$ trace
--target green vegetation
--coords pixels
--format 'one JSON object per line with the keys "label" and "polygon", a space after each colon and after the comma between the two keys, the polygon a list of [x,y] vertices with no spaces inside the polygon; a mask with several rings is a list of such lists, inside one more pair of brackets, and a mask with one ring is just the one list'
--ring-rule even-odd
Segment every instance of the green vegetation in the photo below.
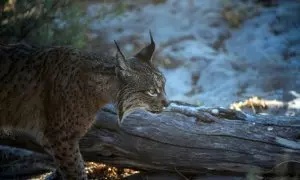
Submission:
{"label": "green vegetation", "polygon": [[26,42],[38,45],[51,45],[55,44],[68,45],[72,44],[76,47],[81,47],[85,46],[88,20],[85,14],[84,9],[80,9],[77,0],[75,3],[70,0],[0,0],[0,7],[1,14],[0,19],[0,40],[5,43],[13,43],[21,41],[26,41]]}
{"label": "green vegetation", "polygon": [[119,3],[111,9],[104,8],[100,8],[96,16],[90,18],[86,13],[86,9],[88,1],[72,0],[0,0],[0,42],[5,43],[14,43],[24,41],[31,44],[47,46],[48,45],[72,45],[73,47],[82,48],[86,46],[88,39],[88,26],[93,18],[102,19],[109,14],[110,15],[121,15],[126,7],[121,3]]}

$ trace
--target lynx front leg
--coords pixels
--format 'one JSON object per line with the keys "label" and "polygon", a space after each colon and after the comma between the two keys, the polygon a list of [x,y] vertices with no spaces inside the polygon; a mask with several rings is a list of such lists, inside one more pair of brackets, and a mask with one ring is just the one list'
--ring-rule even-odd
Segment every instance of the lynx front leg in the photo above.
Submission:
{"label": "lynx front leg", "polygon": [[70,141],[66,142],[62,142],[60,143],[56,142],[51,144],[51,153],[58,168],[58,170],[53,175],[56,177],[53,179],[62,179],[60,178],[67,180],[87,180],[87,176],[85,172],[84,163],[79,148],[78,141]]}

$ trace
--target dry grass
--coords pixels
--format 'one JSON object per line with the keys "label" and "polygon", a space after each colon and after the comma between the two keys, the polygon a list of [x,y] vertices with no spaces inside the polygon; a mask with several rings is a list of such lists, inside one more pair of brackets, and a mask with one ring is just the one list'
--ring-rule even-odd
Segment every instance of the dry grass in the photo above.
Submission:
{"label": "dry grass", "polygon": [[243,110],[243,111],[247,110],[251,110],[254,114],[260,113],[270,108],[282,108],[284,107],[284,103],[280,101],[274,100],[265,100],[255,96],[244,101],[242,101],[231,104],[230,109],[239,110],[239,111]]}
{"label": "dry grass", "polygon": [[259,14],[259,12],[260,6],[251,2],[247,2],[231,0],[223,0],[222,3],[223,10],[222,10],[221,14],[223,19],[227,22],[228,22],[229,26],[233,28],[239,28],[244,21],[250,18]]}
{"label": "dry grass", "polygon": [[119,180],[125,177],[138,173],[138,171],[133,170],[125,168],[123,169],[118,169],[115,167],[109,166],[104,164],[92,162],[88,162],[87,164],[86,162],[86,171],[89,177],[89,179],[106,180]]}
{"label": "dry grass", "polygon": [[[85,170],[88,175],[88,179],[95,180],[120,180],[126,177],[135,174],[140,172],[130,169],[125,168],[121,169],[115,168],[117,167],[109,166],[101,163],[89,162],[88,162],[87,161]],[[32,180],[43,180],[48,176],[52,173],[51,172],[29,178]]]}

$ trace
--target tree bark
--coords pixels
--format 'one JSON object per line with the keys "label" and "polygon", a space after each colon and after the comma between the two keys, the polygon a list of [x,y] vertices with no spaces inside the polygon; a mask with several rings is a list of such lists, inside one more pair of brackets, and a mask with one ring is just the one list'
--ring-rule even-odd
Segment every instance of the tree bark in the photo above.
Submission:
{"label": "tree bark", "polygon": [[[243,173],[250,172],[257,174],[264,173],[299,174],[300,148],[300,117],[261,115],[251,115],[229,109],[219,108],[197,107],[173,102],[162,114],[154,114],[142,111],[137,111],[128,116],[120,127],[118,126],[116,113],[111,105],[104,108],[98,112],[95,124],[80,142],[81,151],[85,160],[111,164],[120,167],[127,167],[149,171],[162,171],[186,173],[201,173],[210,171]],[[31,166],[31,172],[36,166],[36,170],[53,169],[53,164],[48,156],[41,154],[41,150],[26,136],[17,136],[17,142],[5,141],[0,141],[1,144],[27,148],[35,151],[28,154],[17,152],[21,159],[34,159],[37,163]],[[4,146],[0,146],[0,154],[11,154],[5,159],[15,158],[13,150]],[[1,174],[8,175],[17,172],[13,168],[9,170],[1,167]],[[18,161],[19,167],[22,167],[22,161]],[[29,163],[23,160],[23,164]]]}

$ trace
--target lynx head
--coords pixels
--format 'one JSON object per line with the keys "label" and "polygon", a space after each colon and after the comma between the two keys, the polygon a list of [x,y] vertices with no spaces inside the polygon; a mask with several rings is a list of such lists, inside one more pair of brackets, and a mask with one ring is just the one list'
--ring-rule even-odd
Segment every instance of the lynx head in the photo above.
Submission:
{"label": "lynx head", "polygon": [[116,67],[116,74],[121,83],[117,98],[117,104],[119,119],[119,123],[122,123],[123,119],[131,112],[137,109],[142,109],[154,113],[158,113],[162,111],[168,104],[164,88],[165,84],[165,78],[163,74],[155,67],[152,61],[152,57],[155,49],[155,44],[150,31],[151,43],[147,46],[142,49],[134,56],[130,58],[125,58],[119,47],[115,41],[118,51],[117,57],[118,63],[118,67]]}

